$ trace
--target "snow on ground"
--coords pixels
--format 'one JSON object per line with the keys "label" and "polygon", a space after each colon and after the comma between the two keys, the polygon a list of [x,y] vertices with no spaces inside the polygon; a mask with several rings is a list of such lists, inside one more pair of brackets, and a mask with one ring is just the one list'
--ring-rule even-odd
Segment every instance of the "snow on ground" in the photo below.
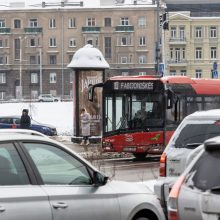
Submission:
{"label": "snow on ground", "polygon": [[73,133],[73,102],[50,102],[46,103],[42,102],[38,103],[39,102],[33,102],[31,103],[1,103],[0,106],[0,116],[4,116],[21,115],[22,111],[23,108],[29,109],[29,115],[31,115],[34,120],[40,123],[53,125],[57,128],[58,134],[59,135],[72,135]]}

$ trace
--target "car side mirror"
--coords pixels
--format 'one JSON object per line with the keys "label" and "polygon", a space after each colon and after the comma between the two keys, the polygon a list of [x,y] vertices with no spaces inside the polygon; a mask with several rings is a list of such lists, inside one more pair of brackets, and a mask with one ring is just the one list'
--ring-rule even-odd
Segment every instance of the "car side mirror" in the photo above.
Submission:
{"label": "car side mirror", "polygon": [[98,186],[102,186],[106,184],[108,180],[108,177],[107,177],[96,171],[94,171],[93,174],[93,181],[94,185],[98,187]]}

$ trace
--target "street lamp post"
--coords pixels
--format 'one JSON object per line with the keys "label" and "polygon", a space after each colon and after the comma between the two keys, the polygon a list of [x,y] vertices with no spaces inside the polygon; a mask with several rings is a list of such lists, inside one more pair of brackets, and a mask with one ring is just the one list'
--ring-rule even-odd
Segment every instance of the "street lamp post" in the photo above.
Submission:
{"label": "street lamp post", "polygon": [[19,71],[19,97],[21,100],[23,96],[22,81],[22,39],[23,38],[19,37],[20,41],[20,52],[19,50],[20,54],[19,57],[20,55],[20,59],[19,62],[20,60]]}
{"label": "street lamp post", "polygon": [[40,94],[42,94],[42,50],[41,47],[39,51],[40,65],[40,78],[39,76],[40,80],[39,79],[40,82]]}

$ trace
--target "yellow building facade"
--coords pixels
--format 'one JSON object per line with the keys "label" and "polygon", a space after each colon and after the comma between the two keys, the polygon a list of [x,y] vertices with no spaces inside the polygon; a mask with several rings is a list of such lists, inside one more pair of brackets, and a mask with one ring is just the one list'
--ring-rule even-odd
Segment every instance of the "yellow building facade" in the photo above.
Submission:
{"label": "yellow building facade", "polygon": [[169,12],[169,30],[163,30],[162,37],[162,43],[163,61],[165,64],[165,75],[186,75],[190,77],[201,78],[212,78],[212,73],[214,73],[214,77],[217,78],[218,67],[220,56],[220,17],[194,17],[190,15],[190,12]]}

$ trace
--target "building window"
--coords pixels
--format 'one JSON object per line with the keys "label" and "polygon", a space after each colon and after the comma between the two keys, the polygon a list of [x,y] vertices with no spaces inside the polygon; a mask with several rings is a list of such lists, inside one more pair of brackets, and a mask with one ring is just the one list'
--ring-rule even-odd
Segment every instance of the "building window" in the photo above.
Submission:
{"label": "building window", "polygon": [[180,73],[181,76],[186,76],[187,74],[186,75],[186,70],[181,70]]}
{"label": "building window", "polygon": [[30,47],[36,47],[37,45],[36,46],[36,42],[35,38],[31,38],[30,41]]}
{"label": "building window", "polygon": [[5,20],[1,19],[0,20],[0,28],[3,27],[5,27]]}
{"label": "building window", "polygon": [[139,36],[139,46],[145,46],[146,45],[145,36],[141,36],[140,38]]}
{"label": "building window", "polygon": [[95,18],[87,18],[87,26],[96,26],[96,22]]}
{"label": "building window", "polygon": [[195,32],[196,39],[197,38],[202,38],[202,27],[196,27]]}
{"label": "building window", "polygon": [[0,48],[3,48],[3,41],[4,40],[0,39]]}
{"label": "building window", "polygon": [[20,43],[20,39],[18,38],[14,40],[14,54],[15,52],[14,57],[17,61],[18,60],[20,59],[20,45],[21,47]]}
{"label": "building window", "polygon": [[209,55],[211,55],[211,59],[216,59],[217,57],[217,48],[215,47],[211,47],[211,51],[210,49],[211,54]]}
{"label": "building window", "polygon": [[216,38],[217,36],[217,28],[215,27],[210,27],[210,38]]}
{"label": "building window", "polygon": [[49,47],[56,47],[56,38],[54,37],[52,38],[50,38],[49,41]]}
{"label": "building window", "polygon": [[127,57],[121,57],[121,63],[124,64],[129,63],[127,61]]}
{"label": "building window", "polygon": [[38,27],[38,23],[37,19],[30,19],[29,22],[29,27]]}
{"label": "building window", "polygon": [[181,61],[181,57],[180,48],[175,48],[175,51],[176,63],[179,63]]}
{"label": "building window", "polygon": [[140,77],[141,76],[144,76],[148,74],[145,72],[139,72]]}
{"label": "building window", "polygon": [[174,58],[173,52],[173,48],[170,48],[170,59],[173,60]]}
{"label": "building window", "polygon": [[15,19],[14,22],[14,28],[21,28],[21,20],[17,19]]}
{"label": "building window", "polygon": [[75,28],[76,26],[76,19],[74,18],[69,18],[69,28]]}
{"label": "building window", "polygon": [[185,39],[185,28],[184,27],[180,27],[179,32],[180,39],[183,40]]}
{"label": "building window", "polygon": [[111,18],[104,18],[104,26],[107,27],[111,27]]}
{"label": "building window", "polygon": [[196,70],[196,78],[202,78],[202,70]]}
{"label": "building window", "polygon": [[195,59],[202,59],[202,48],[198,47],[197,49],[196,47],[195,55]]}
{"label": "building window", "polygon": [[171,27],[171,38],[174,39],[177,37],[177,33],[175,32],[177,32],[176,27]]}
{"label": "building window", "polygon": [[146,62],[146,56],[144,55],[140,55],[139,58],[139,64],[145,64]]}
{"label": "building window", "polygon": [[31,97],[32,99],[36,99],[38,96],[38,91],[36,90],[31,90]]}
{"label": "building window", "polygon": [[130,74],[127,72],[122,72],[121,75],[124,76],[128,76]]}
{"label": "building window", "polygon": [[119,40],[118,45],[123,46],[131,45],[131,40],[130,36],[123,36],[119,37]]}
{"label": "building window", "polygon": [[182,48],[182,59],[185,59],[185,48]]}
{"label": "building window", "polygon": [[170,76],[175,76],[176,74],[176,70],[170,70]]}
{"label": "building window", "polygon": [[0,94],[0,100],[4,100],[6,97],[6,92],[5,91],[1,91]]}
{"label": "building window", "polygon": [[38,73],[31,73],[31,83],[34,84],[38,83]]}
{"label": "building window", "polygon": [[0,84],[5,84],[6,82],[6,73],[0,73]]}
{"label": "building window", "polygon": [[122,17],[120,20],[120,25],[124,26],[128,26],[129,25],[129,21],[128,17]]}
{"label": "building window", "polygon": [[146,17],[139,17],[138,20],[138,26],[144,28],[142,27],[146,27]]}
{"label": "building window", "polygon": [[34,56],[30,56],[30,64],[37,64],[37,61],[36,56],[32,55]]}
{"label": "building window", "polygon": [[112,56],[112,46],[111,37],[106,37],[104,38],[105,42],[105,58],[111,58]]}
{"label": "building window", "polygon": [[4,56],[2,55],[0,55],[0,65],[4,64]]}
{"label": "building window", "polygon": [[50,18],[52,19],[49,19],[49,28],[56,28],[56,20],[54,18]]}
{"label": "building window", "polygon": [[69,47],[76,47],[76,42],[75,38],[71,38],[69,41]]}
{"label": "building window", "polygon": [[56,83],[56,73],[50,73],[50,83]]}
{"label": "building window", "polygon": [[49,58],[49,64],[56,64],[57,62],[56,55],[50,55]]}

